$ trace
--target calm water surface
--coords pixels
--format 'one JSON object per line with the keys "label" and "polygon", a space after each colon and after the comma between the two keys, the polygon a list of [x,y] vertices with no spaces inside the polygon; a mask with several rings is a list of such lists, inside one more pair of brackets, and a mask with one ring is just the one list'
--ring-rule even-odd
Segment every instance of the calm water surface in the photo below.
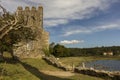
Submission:
{"label": "calm water surface", "polygon": [[120,71],[120,60],[99,60],[95,61],[87,62],[86,61],[85,66],[89,68],[91,67],[95,67],[93,68],[100,70],[113,71]]}

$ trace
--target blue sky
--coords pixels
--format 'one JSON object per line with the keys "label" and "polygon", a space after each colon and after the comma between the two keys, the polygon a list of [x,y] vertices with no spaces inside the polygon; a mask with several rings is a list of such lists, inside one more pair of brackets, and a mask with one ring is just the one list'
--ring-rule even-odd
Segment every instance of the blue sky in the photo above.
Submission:
{"label": "blue sky", "polygon": [[1,0],[0,4],[4,6],[8,11],[13,12],[15,11],[17,6],[24,6],[22,7],[29,6],[36,6],[42,5],[44,8],[44,29],[50,32],[50,42],[53,42],[62,44],[68,47],[82,47],[80,48],[87,47],[108,46],[120,46],[120,36],[119,38],[120,30],[120,0]]}

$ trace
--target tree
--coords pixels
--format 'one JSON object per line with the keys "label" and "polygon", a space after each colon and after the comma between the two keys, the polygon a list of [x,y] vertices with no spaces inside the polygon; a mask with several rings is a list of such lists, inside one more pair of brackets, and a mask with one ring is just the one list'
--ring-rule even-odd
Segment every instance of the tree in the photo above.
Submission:
{"label": "tree", "polygon": [[3,52],[6,51],[10,52],[13,58],[14,58],[13,51],[14,44],[18,44],[16,43],[23,41],[27,41],[27,42],[31,40],[34,40],[36,36],[32,29],[30,27],[26,27],[22,22],[18,20],[14,14],[9,14],[9,12],[7,12],[5,8],[0,5],[0,7],[3,11],[3,13],[0,17],[0,56],[3,57]]}
{"label": "tree", "polygon": [[54,46],[55,48],[55,43],[53,41],[50,45],[49,43],[49,53],[52,54],[53,52]]}
{"label": "tree", "polygon": [[53,49],[53,53],[52,54],[57,57],[62,57],[69,56],[68,50],[65,46],[58,44],[56,45],[55,45]]}

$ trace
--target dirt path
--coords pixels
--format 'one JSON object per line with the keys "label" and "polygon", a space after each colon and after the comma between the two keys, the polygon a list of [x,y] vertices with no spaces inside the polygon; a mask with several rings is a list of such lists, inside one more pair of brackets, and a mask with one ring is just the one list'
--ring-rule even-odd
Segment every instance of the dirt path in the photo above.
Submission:
{"label": "dirt path", "polygon": [[44,71],[40,71],[42,72],[49,75],[56,76],[69,77],[75,75],[75,73],[64,71],[48,71],[42,70]]}

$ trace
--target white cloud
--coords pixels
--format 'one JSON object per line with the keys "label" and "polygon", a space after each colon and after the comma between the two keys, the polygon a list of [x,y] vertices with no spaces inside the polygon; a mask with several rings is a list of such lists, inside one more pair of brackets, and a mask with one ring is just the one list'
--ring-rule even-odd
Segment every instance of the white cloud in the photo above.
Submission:
{"label": "white cloud", "polygon": [[71,41],[67,40],[62,40],[64,41],[60,41],[60,44],[64,44],[65,46],[65,44],[69,45],[70,44],[74,44],[83,43],[85,41],[83,40],[69,40]]}
{"label": "white cloud", "polygon": [[56,26],[60,24],[65,24],[69,23],[69,20],[80,19],[84,19],[89,18],[93,16],[95,16],[96,13],[95,10],[106,11],[106,9],[108,9],[111,4],[116,2],[120,0],[0,0],[2,1],[1,3],[10,11],[15,11],[16,7],[21,5],[24,6],[28,5],[31,6],[37,6],[41,4],[43,5],[44,9],[44,17],[45,21],[44,26],[47,27],[51,27]]}
{"label": "white cloud", "polygon": [[56,19],[58,20],[54,19],[56,20],[52,19],[50,20],[45,20],[44,22],[45,26],[56,26],[60,24],[67,24],[69,22],[67,20],[63,19]]}
{"label": "white cloud", "polygon": [[120,29],[120,21],[119,21],[115,23],[112,23],[104,24],[100,25],[91,27],[89,26],[85,28],[84,29],[80,27],[76,29],[74,29],[70,27],[68,27],[72,29],[67,29],[65,30],[63,35],[61,36],[68,36],[78,34],[88,34],[102,31],[116,29]]}
{"label": "white cloud", "polygon": [[67,31],[63,36],[69,36],[75,34],[77,34],[84,33],[82,34],[86,33],[84,34],[91,33],[91,30],[83,29],[85,30],[80,29],[76,29],[76,30]]}

